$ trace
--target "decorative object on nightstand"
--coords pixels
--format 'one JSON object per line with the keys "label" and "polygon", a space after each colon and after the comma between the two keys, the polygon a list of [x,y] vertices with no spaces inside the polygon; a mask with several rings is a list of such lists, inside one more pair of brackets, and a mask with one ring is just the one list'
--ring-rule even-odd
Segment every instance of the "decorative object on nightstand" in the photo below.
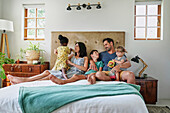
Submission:
{"label": "decorative object on nightstand", "polygon": [[141,88],[140,92],[144,99],[146,104],[156,104],[157,100],[157,94],[158,80],[152,77],[147,77],[143,79],[136,79],[136,84],[141,86]]}
{"label": "decorative object on nightstand", "polygon": [[[27,64],[27,62],[25,61],[20,61],[20,63],[18,64],[3,64],[3,67],[5,71],[5,75],[7,76],[9,74],[14,76],[23,77],[30,77],[35,75],[40,74],[46,70],[49,70],[49,62],[44,62],[44,64],[43,65],[39,64],[35,65],[31,64]],[[11,84],[8,79],[7,77],[3,82],[3,86],[5,87],[6,86],[12,85]]]}
{"label": "decorative object on nightstand", "polygon": [[143,60],[144,59],[139,58],[141,57],[136,56],[130,60],[133,61],[137,63],[139,63],[139,59],[143,64],[143,67],[141,71],[139,72],[139,76],[136,76],[137,79],[143,79],[145,77],[141,76],[142,74],[148,66]]}
{"label": "decorative object on nightstand", "polygon": [[0,19],[0,30],[4,31],[3,32],[1,38],[1,45],[0,52],[5,53],[5,43],[6,41],[7,50],[8,58],[10,58],[10,54],[9,47],[8,39],[6,31],[14,32],[13,26],[13,22],[11,21]]}
{"label": "decorative object on nightstand", "polygon": [[24,50],[25,49],[20,49],[20,55],[19,56],[23,57],[22,54],[25,53],[26,54],[27,64],[33,64],[33,60],[34,62],[38,62],[38,61],[40,57],[40,53],[41,51],[44,52],[45,50],[40,49],[40,43],[34,44],[31,42],[30,41],[28,46],[30,47],[28,47]]}

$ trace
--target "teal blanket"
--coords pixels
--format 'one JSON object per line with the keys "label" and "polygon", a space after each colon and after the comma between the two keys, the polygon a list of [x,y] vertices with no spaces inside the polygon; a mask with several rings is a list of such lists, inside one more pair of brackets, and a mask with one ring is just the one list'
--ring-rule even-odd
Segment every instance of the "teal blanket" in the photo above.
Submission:
{"label": "teal blanket", "polygon": [[18,99],[22,112],[25,113],[50,113],[55,110],[67,104],[78,100],[90,98],[100,96],[110,96],[119,95],[134,94],[138,95],[142,98],[141,94],[139,92],[140,88],[141,87],[137,85],[127,84],[119,83],[121,84],[105,84],[85,85],[67,85],[53,86],[33,87],[21,87],[19,93],[19,101]]}

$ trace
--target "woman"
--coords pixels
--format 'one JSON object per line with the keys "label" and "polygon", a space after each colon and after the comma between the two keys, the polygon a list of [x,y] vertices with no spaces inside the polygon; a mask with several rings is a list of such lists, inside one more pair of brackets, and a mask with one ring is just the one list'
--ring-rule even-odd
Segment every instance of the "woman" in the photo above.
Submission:
{"label": "woman", "polygon": [[[70,65],[70,69],[67,72],[67,77],[70,78],[74,75],[75,76],[80,75],[79,78],[76,77],[73,78],[78,80],[79,79],[85,79],[85,76],[81,75],[86,71],[87,71],[88,65],[88,59],[87,55],[86,48],[85,44],[81,42],[77,42],[75,45],[75,56],[73,55],[70,56],[68,61],[66,62]],[[10,75],[7,76],[11,83],[14,84],[25,82],[28,82],[40,80],[47,80],[51,79],[53,81],[56,77],[54,76],[56,76],[61,79],[65,79],[64,78],[61,74],[63,74],[59,71],[51,70],[47,70],[42,73],[38,75],[31,77],[17,77]]]}

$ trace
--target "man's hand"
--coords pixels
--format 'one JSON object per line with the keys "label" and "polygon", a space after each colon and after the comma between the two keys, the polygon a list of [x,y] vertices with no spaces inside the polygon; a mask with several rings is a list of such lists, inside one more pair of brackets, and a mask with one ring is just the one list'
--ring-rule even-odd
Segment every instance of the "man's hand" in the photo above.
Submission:
{"label": "man's hand", "polygon": [[98,70],[94,61],[92,60],[90,60],[90,65],[89,69],[91,69],[97,71],[98,71]]}

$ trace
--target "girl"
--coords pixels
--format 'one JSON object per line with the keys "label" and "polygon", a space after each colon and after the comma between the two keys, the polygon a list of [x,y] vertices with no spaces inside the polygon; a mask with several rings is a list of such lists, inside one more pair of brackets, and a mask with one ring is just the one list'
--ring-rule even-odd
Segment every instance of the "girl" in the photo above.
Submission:
{"label": "girl", "polygon": [[68,79],[66,72],[66,71],[68,68],[67,64],[66,63],[67,59],[68,61],[68,54],[70,54],[72,50],[73,49],[69,49],[69,47],[67,47],[68,42],[68,38],[64,37],[61,35],[59,35],[58,38],[60,40],[60,44],[61,44],[58,48],[54,50],[54,53],[58,54],[57,55],[57,57],[55,65],[53,69],[51,70],[62,70],[62,76],[66,79]]}

